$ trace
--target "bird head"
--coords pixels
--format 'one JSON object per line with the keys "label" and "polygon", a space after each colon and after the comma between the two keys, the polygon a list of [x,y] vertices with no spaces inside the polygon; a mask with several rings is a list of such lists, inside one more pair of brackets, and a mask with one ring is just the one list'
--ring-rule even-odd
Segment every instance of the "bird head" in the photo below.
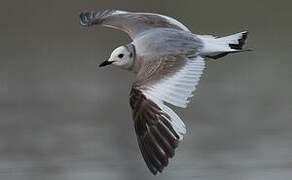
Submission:
{"label": "bird head", "polygon": [[120,67],[125,69],[129,69],[133,64],[134,58],[134,52],[132,52],[131,48],[130,48],[126,46],[119,46],[121,47],[116,48],[111,54],[110,58],[99,65],[99,67],[102,67],[108,65],[112,65]]}

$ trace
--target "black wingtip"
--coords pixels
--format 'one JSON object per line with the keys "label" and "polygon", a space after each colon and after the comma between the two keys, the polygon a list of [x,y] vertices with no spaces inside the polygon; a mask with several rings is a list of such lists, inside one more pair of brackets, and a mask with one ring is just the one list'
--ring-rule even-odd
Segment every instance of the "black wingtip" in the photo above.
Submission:
{"label": "black wingtip", "polygon": [[104,19],[109,16],[113,14],[116,10],[105,10],[103,11],[94,11],[84,12],[80,13],[80,22],[81,26],[90,26],[94,24],[101,24]]}
{"label": "black wingtip", "polygon": [[83,26],[89,26],[90,24],[90,20],[92,15],[91,14],[93,13],[87,12],[83,12],[81,13],[80,14],[80,25]]}

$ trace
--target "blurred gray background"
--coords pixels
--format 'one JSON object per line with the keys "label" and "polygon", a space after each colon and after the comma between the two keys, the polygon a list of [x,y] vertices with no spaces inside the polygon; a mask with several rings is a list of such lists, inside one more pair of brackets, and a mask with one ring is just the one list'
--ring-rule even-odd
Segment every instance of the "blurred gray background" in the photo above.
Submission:
{"label": "blurred gray background", "polygon": [[[162,179],[235,180],[285,180],[292,179],[292,61],[291,57],[292,45],[291,1],[254,1],[250,0],[240,1],[229,0],[215,1],[208,0],[184,1],[159,1],[155,0],[141,1],[132,0],[118,1],[112,0],[102,1],[98,0],[64,1],[11,0],[1,2],[0,20],[1,24],[0,33],[0,179],[7,180],[52,180],[115,180],[119,179],[134,180]],[[131,11],[156,12],[174,17],[181,21],[195,33],[223,36],[249,29],[250,33],[247,47],[256,50],[252,52],[230,55],[216,61],[211,60],[207,62],[207,69],[188,108],[184,109],[175,108],[187,126],[187,134],[178,149],[175,157],[161,175],[155,177],[150,174],[143,160],[137,145],[128,100],[131,83],[135,78],[133,74],[114,68],[97,69],[97,64],[106,59],[115,47],[130,42],[130,38],[124,33],[116,30],[99,27],[84,28],[79,25],[79,12],[86,10],[103,10],[106,9],[119,9]]]}

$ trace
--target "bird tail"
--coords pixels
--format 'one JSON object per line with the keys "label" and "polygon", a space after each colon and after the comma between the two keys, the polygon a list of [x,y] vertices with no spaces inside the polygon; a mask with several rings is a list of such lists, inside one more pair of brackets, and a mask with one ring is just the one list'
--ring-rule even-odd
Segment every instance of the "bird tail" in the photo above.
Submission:
{"label": "bird tail", "polygon": [[204,56],[214,59],[217,59],[222,57],[225,56],[230,53],[234,53],[246,51],[251,51],[248,49],[242,49],[245,44],[248,37],[248,33],[249,32],[246,31],[242,32],[227,36],[219,38],[209,35],[200,35],[198,36],[202,41],[204,45],[201,51],[201,55]]}

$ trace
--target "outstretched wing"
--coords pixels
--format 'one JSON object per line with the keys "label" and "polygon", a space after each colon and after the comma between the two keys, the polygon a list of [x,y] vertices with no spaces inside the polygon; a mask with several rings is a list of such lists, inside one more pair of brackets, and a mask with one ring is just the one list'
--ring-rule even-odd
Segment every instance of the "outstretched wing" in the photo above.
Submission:
{"label": "outstretched wing", "polygon": [[90,12],[84,12],[80,14],[80,24],[83,26],[90,26],[96,24],[121,30],[129,34],[129,36],[134,40],[135,36],[147,30],[154,28],[159,28],[163,27],[176,29],[178,30],[189,31],[187,27],[186,27],[181,23],[174,19],[170,17],[158,14],[150,13],[137,13],[115,10],[104,10],[106,11]]}
{"label": "outstretched wing", "polygon": [[199,56],[189,58],[179,55],[167,55],[156,60],[145,64],[142,70],[137,74],[137,78],[132,88],[130,95],[130,103],[133,113],[133,118],[139,146],[144,159],[148,167],[153,174],[160,172],[168,165],[168,159],[173,157],[179,141],[183,139],[183,136],[186,132],[185,126],[183,122],[174,111],[164,104],[165,102],[180,107],[186,107],[188,102],[188,98],[192,96],[192,92],[194,91],[205,66],[203,58]]}
{"label": "outstretched wing", "polygon": [[[183,122],[177,117],[172,117],[169,115],[176,114],[169,109],[172,113],[172,114],[167,113],[167,107],[160,102],[156,99],[150,99],[145,96],[141,90],[133,88],[130,95],[130,104],[132,108],[133,112],[133,116],[135,129],[137,136],[138,143],[143,157],[150,171],[155,175],[158,171],[162,172],[163,168],[168,165],[168,159],[174,156],[175,152],[174,151],[178,145],[178,141],[183,138],[181,137],[185,132],[185,128]],[[174,118],[178,118],[174,122],[171,120]],[[179,126],[179,130],[173,128]],[[180,123],[175,126],[173,123],[178,123]]]}

